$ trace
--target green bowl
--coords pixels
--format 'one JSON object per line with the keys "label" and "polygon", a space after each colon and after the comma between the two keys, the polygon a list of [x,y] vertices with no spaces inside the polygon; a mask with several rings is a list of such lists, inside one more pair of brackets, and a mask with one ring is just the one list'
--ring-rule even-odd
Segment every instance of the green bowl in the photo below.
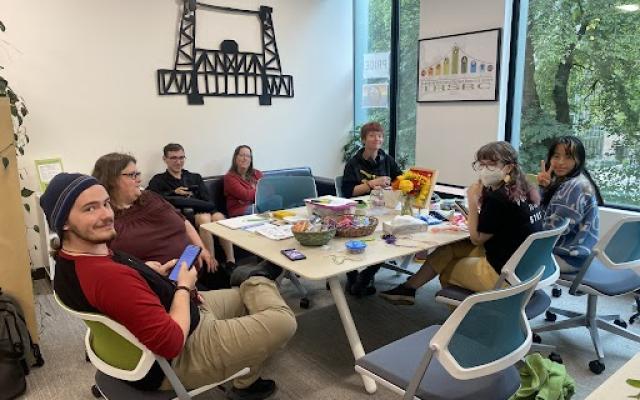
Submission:
{"label": "green bowl", "polygon": [[301,244],[305,246],[321,246],[326,244],[334,237],[336,233],[336,228],[328,230],[319,232],[293,232],[295,239]]}

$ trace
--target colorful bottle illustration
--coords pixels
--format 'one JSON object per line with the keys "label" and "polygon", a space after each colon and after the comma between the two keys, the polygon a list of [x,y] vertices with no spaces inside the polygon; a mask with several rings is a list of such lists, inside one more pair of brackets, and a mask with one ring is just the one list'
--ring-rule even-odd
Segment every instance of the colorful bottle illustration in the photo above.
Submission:
{"label": "colorful bottle illustration", "polygon": [[476,60],[472,60],[471,63],[470,69],[470,73],[476,73]]}
{"label": "colorful bottle illustration", "polygon": [[468,60],[466,56],[463,56],[461,59],[461,73],[463,74],[467,73],[467,62]]}
{"label": "colorful bottle illustration", "polygon": [[448,57],[445,57],[445,58],[443,62],[443,75],[449,75],[450,71],[450,61]]}
{"label": "colorful bottle illustration", "polygon": [[480,73],[485,72],[485,65],[486,64],[482,63],[480,65],[480,72],[482,72]]}
{"label": "colorful bottle illustration", "polygon": [[435,75],[438,76],[441,74],[441,65],[439,64],[437,65],[436,66],[435,71]]}
{"label": "colorful bottle illustration", "polygon": [[459,60],[459,47],[455,46],[453,48],[451,64],[451,73],[454,74],[458,74]]}
{"label": "colorful bottle illustration", "polygon": [[433,72],[433,67],[429,67],[428,72],[428,76],[433,76],[434,70]]}

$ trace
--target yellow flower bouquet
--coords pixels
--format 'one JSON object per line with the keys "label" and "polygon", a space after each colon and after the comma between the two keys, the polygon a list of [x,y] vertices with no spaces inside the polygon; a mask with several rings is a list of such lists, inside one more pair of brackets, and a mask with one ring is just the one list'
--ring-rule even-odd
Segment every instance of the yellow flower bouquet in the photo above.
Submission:
{"label": "yellow flower bouquet", "polygon": [[396,178],[392,184],[392,189],[401,191],[405,197],[405,205],[403,205],[403,214],[412,214],[410,209],[412,205],[418,209],[427,208],[435,184],[437,171],[423,168],[413,167]]}

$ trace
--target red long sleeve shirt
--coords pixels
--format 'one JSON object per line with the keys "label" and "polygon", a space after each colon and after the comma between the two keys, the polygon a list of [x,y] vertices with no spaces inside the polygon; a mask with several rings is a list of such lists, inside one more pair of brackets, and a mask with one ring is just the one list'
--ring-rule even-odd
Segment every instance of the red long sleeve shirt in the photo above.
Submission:
{"label": "red long sleeve shirt", "polygon": [[248,205],[254,204],[255,200],[256,182],[264,175],[258,170],[254,170],[253,179],[250,181],[244,180],[241,176],[234,172],[228,172],[224,177],[224,191],[227,203],[227,211],[229,217],[243,215]]}

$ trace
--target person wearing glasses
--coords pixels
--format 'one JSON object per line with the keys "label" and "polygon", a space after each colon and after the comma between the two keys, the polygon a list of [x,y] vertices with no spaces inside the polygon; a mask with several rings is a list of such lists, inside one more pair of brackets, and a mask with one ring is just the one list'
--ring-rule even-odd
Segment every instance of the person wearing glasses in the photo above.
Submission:
{"label": "person wearing glasses", "polygon": [[217,269],[217,263],[205,246],[197,232],[190,222],[159,194],[149,190],[141,190],[141,174],[136,167],[137,161],[132,155],[120,153],[110,153],[100,157],[96,162],[92,174],[108,192],[115,216],[114,227],[118,235],[112,239],[109,245],[111,249],[123,252],[145,261],[155,261],[164,264],[171,260],[179,258],[187,245],[194,244],[202,248],[198,261],[198,266],[206,265],[211,270]]}
{"label": "person wearing glasses", "polygon": [[[176,143],[169,143],[163,149],[163,160],[167,167],[165,172],[152,177],[147,188],[161,195],[177,208],[189,207],[195,211],[195,224],[199,231],[199,235],[208,250],[215,256],[213,237],[210,232],[199,227],[203,224],[225,219],[225,215],[218,211],[214,202],[200,174],[190,172],[184,168],[186,158],[183,146]],[[232,243],[226,240],[219,239],[226,258],[225,269],[229,274],[235,267],[235,256]]]}
{"label": "person wearing glasses", "polygon": [[442,287],[454,285],[476,292],[492,289],[498,281],[501,270],[507,261],[520,245],[530,234],[542,230],[542,212],[539,207],[540,196],[536,188],[527,181],[518,162],[517,153],[509,143],[503,141],[486,144],[477,151],[473,167],[479,174],[479,180],[467,188],[467,194],[469,213],[467,221],[470,239],[440,247],[428,256],[419,271],[402,284],[390,290],[381,292],[380,296],[391,303],[410,305],[414,304],[416,290],[439,275]]}
{"label": "person wearing glasses", "polygon": [[252,149],[246,145],[239,145],[234,151],[231,166],[224,177],[224,193],[226,197],[227,205],[227,210],[230,217],[253,214],[257,181],[263,177],[262,172],[253,167]]}

